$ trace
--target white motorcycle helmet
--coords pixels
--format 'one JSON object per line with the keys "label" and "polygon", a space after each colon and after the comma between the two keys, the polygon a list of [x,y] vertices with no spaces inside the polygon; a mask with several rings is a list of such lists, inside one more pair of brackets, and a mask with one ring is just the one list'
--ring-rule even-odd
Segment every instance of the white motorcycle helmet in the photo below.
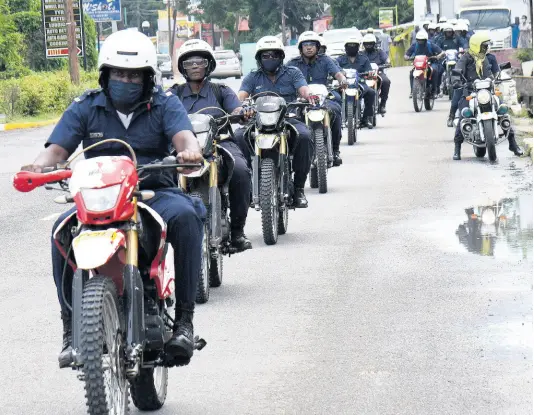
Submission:
{"label": "white motorcycle helmet", "polygon": [[363,38],[361,42],[366,50],[367,50],[369,45],[369,49],[374,49],[376,46],[377,40],[374,34],[367,33]]}
{"label": "white motorcycle helmet", "polygon": [[302,43],[310,41],[312,41],[316,43],[317,50],[320,48],[321,44],[321,38],[319,35],[312,31],[306,31],[301,34],[298,39],[298,43],[297,45],[299,50],[301,50],[302,44]]}
{"label": "white motorcycle helmet", "polygon": [[428,30],[432,30],[436,31],[438,27],[439,26],[435,23],[430,23],[428,27]]}
{"label": "white motorcycle helmet", "polygon": [[200,56],[208,60],[208,65],[206,68],[205,77],[207,77],[213,72],[216,67],[216,61],[214,56],[212,47],[206,42],[202,40],[198,39],[192,39],[187,41],[182,45],[178,51],[178,60],[177,60],[179,72],[187,79],[187,72],[183,66],[183,62],[188,58],[192,56]]}
{"label": "white motorcycle helmet", "polygon": [[446,23],[448,21],[446,17],[440,17],[439,22],[440,23]]}
{"label": "white motorcycle helmet", "polygon": [[444,34],[448,31],[450,31],[454,34],[455,29],[452,24],[448,23],[443,24],[442,27],[442,31]]}
{"label": "white motorcycle helmet", "polygon": [[416,40],[424,40],[428,41],[428,33],[424,30],[419,30],[416,35]]}
{"label": "white motorcycle helmet", "polygon": [[455,29],[460,32],[465,31],[467,32],[469,30],[467,25],[463,22],[461,22],[457,24]]}
{"label": "white motorcycle helmet", "polygon": [[260,56],[261,52],[273,50],[280,51],[282,55],[282,59],[286,58],[285,57],[284,46],[281,40],[274,36],[264,36],[257,42],[256,47],[255,57],[257,61],[260,60]]}
{"label": "white motorcycle helmet", "polygon": [[152,88],[155,84],[155,78],[157,66],[157,54],[153,43],[147,36],[140,32],[129,30],[121,30],[110,35],[103,43],[98,59],[98,69],[100,72],[99,83],[102,88],[107,88],[107,80],[109,76],[109,72],[106,68],[131,69],[142,70],[148,74],[149,80],[152,84],[146,86]]}

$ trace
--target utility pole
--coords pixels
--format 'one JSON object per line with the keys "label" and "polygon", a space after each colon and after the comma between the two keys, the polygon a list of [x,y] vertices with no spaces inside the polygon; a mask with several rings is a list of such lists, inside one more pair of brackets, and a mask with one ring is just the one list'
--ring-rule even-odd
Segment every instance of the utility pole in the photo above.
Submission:
{"label": "utility pole", "polygon": [[[431,13],[431,0],[426,0],[426,13],[429,14]],[[415,16],[414,17],[415,19]]]}
{"label": "utility pole", "polygon": [[167,12],[168,16],[167,21],[168,19],[168,31],[169,51],[169,56],[173,56],[171,54],[171,52],[173,48],[173,44],[171,36],[171,14],[170,1],[172,0],[167,0]]}
{"label": "utility pole", "polygon": [[285,0],[282,0],[281,14],[281,18],[282,38],[282,42],[285,47],[287,43],[286,34],[286,24],[285,5]]}
{"label": "utility pole", "polygon": [[76,35],[76,23],[74,19],[73,4],[73,0],[65,0],[65,13],[67,30],[67,34],[69,57],[69,69],[71,81],[74,85],[79,85],[80,83],[79,67],[78,58],[78,51]]}

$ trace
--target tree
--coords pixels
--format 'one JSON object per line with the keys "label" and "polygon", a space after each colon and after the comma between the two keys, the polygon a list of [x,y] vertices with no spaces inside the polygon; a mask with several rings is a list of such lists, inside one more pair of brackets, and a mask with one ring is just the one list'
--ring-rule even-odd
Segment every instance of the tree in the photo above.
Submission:
{"label": "tree", "polygon": [[11,14],[8,2],[5,0],[0,0],[0,76],[4,78],[15,76],[24,71],[23,60],[20,52],[24,50],[23,36],[18,32],[15,23]]}
{"label": "tree", "polygon": [[393,7],[398,6],[398,18],[399,24],[405,23],[413,21],[413,0],[382,0],[378,2],[375,0],[331,0],[331,6],[333,14],[333,23],[335,27],[340,28],[356,26],[361,29],[369,27],[378,27],[378,15],[379,7]]}

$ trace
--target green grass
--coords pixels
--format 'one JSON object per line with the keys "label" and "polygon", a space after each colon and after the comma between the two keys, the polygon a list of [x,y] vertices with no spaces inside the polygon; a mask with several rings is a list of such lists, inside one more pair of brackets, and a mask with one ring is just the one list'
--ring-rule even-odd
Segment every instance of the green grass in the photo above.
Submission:
{"label": "green grass", "polygon": [[60,117],[62,113],[45,113],[34,116],[26,116],[18,115],[10,116],[6,116],[5,123],[16,123],[33,122],[46,121]]}

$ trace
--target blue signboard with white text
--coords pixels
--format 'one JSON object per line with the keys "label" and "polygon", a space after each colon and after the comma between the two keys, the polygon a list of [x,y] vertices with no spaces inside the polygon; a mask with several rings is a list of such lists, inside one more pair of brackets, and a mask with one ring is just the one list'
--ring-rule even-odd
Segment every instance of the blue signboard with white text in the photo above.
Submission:
{"label": "blue signboard with white text", "polygon": [[83,11],[96,22],[104,22],[117,21],[121,20],[121,5],[120,0],[83,0]]}

